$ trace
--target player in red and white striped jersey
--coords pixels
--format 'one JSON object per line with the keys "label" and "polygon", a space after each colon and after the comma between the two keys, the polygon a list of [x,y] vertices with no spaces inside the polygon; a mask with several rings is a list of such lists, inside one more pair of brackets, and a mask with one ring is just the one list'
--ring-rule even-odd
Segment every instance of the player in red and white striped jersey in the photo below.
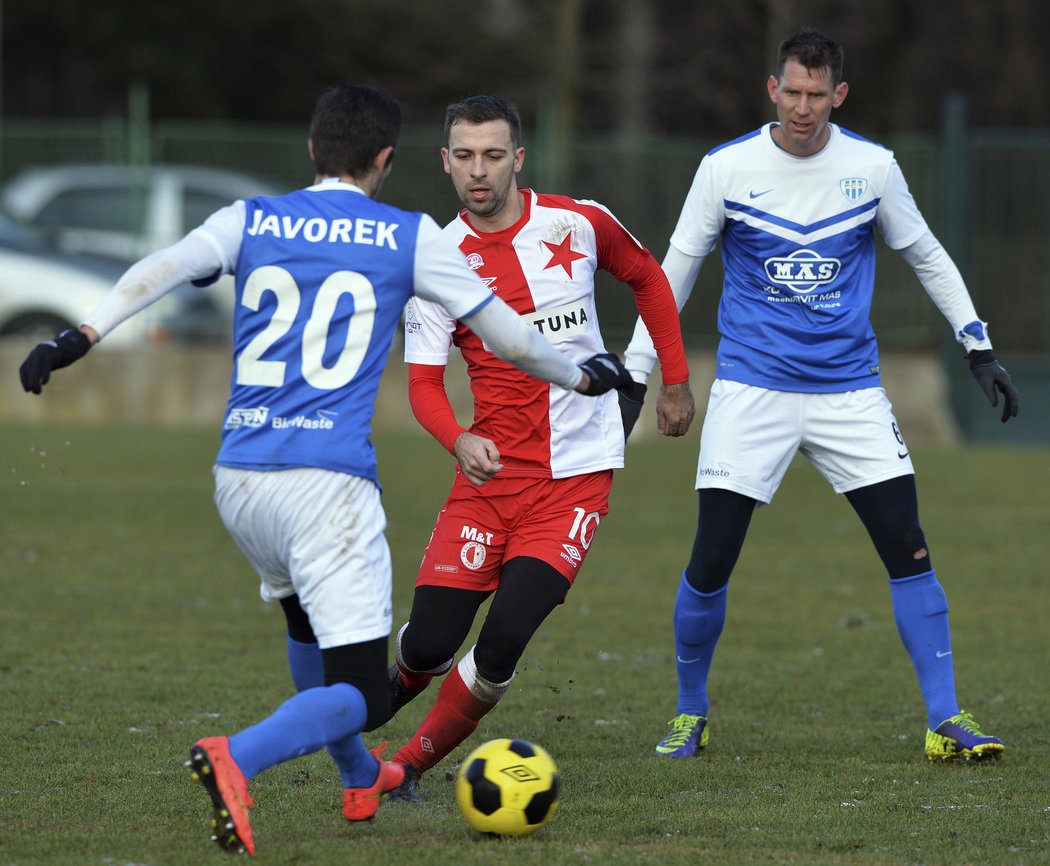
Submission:
{"label": "player in red and white striped jersey", "polygon": [[[418,778],[466,739],[508,688],[526,645],[543,620],[565,597],[581,566],[608,505],[613,470],[623,467],[624,429],[615,393],[589,400],[564,394],[500,361],[466,328],[436,303],[414,299],[406,312],[406,348],[411,406],[419,422],[459,461],[450,496],[439,515],[419,571],[410,619],[398,634],[395,665],[390,669],[392,714],[421,692],[435,675],[448,674],[426,719],[392,760],[406,766],[406,783],[391,797],[418,802]],[[632,288],[639,313],[654,338],[664,382],[657,403],[657,425],[663,435],[683,436],[695,416],[676,304],[659,263],[602,204],[518,188],[516,180],[524,161],[517,110],[503,98],[482,96],[451,105],[446,113],[444,165],[465,208],[444,230],[455,237],[470,266],[492,290],[573,361],[606,352],[598,324],[593,275],[602,268]],[[474,401],[474,422],[467,431],[458,422],[444,387],[444,374],[451,346],[458,346],[467,364]],[[454,667],[454,657],[469,632],[479,606],[492,593],[492,604],[476,643]]]}

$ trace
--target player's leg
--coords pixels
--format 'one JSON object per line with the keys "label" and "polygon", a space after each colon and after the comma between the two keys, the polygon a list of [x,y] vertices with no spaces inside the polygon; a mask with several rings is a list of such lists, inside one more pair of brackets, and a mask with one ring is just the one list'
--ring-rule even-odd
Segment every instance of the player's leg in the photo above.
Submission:
{"label": "player's leg", "polygon": [[389,717],[382,722],[392,719],[401,708],[425,690],[435,676],[442,676],[450,670],[454,662],[454,655],[467,636],[479,607],[490,592],[451,587],[424,585],[415,588],[409,621],[400,628],[395,643],[395,661],[388,671],[390,702]]}
{"label": "player's leg", "polygon": [[982,735],[969,716],[959,711],[956,697],[946,596],[933,568],[920,522],[912,461],[886,395],[880,387],[839,394],[806,394],[806,434],[803,449],[836,491],[844,495],[861,519],[889,575],[892,605],[899,635],[913,663],[928,716],[926,755],[931,758],[998,756],[1004,747],[1000,740]]}
{"label": "player's leg", "polygon": [[547,616],[564,598],[570,586],[569,581],[548,563],[529,557],[517,557],[507,563],[477,641],[445,678],[433,706],[419,727],[392,760],[406,765],[406,790],[391,795],[411,802],[418,802],[418,778],[473,733],[481,719],[491,710],[505,693],[514,675],[515,667],[531,638]]}
{"label": "player's leg", "polygon": [[497,586],[507,533],[504,517],[493,501],[514,500],[512,496],[488,495],[501,484],[497,478],[480,489],[459,472],[436,520],[419,569],[409,621],[399,630],[395,644],[395,662],[388,671],[391,700],[391,717],[426,688],[434,677],[446,674],[453,664],[453,657],[471,628],[478,607]]}
{"label": "player's leg", "polygon": [[669,721],[669,731],[656,747],[657,755],[673,758],[694,756],[708,744],[708,682],[713,656],[725,622],[728,582],[738,558],[756,505],[772,500],[800,442],[798,395],[776,392],[723,380],[714,381],[702,430],[696,482],[699,493],[697,526],[689,563],[680,578],[675,602],[674,627],[679,714]]}
{"label": "player's leg", "polygon": [[320,648],[311,626],[307,615],[300,604],[298,596],[294,594],[279,600],[287,625],[287,655],[292,678],[297,691],[302,691],[308,688],[324,685],[324,664]]}
{"label": "player's leg", "polygon": [[678,684],[678,714],[670,723],[668,734],[656,747],[657,754],[666,757],[689,757],[705,747],[708,741],[707,721],[709,706],[707,686],[714,653],[725,622],[728,582],[740,554],[756,503],[754,499],[729,490],[706,488],[698,492],[698,522],[690,561],[682,575],[676,598],[674,614],[674,630]]}
{"label": "player's leg", "polygon": [[960,712],[956,694],[947,598],[932,566],[919,519],[914,475],[909,474],[847,492],[846,496],[863,523],[888,572],[892,606],[899,635],[913,663],[928,715],[926,754],[931,759],[998,757],[1004,748],[1001,740],[983,734],[968,714]]}
{"label": "player's leg", "polygon": [[[248,782],[265,769],[315,751],[327,746],[339,764],[345,790],[368,791],[373,798],[379,796],[375,789],[382,780],[386,791],[399,785],[404,777],[399,767],[381,765],[365,748],[359,734],[367,719],[369,703],[381,705],[387,698],[385,675],[386,637],[362,644],[324,651],[332,654],[357,673],[346,681],[304,689],[283,703],[271,716],[229,737],[210,737],[201,739],[192,747],[188,764],[213,800],[215,839],[225,850],[242,848],[252,853],[255,849],[246,812],[253,804],[247,790]],[[378,800],[364,804],[374,813]],[[360,819],[355,815],[347,814],[352,821]]]}
{"label": "player's leg", "polygon": [[[386,781],[385,790],[401,783],[401,769],[391,765],[388,772],[364,747],[359,735],[369,718],[377,718],[387,711],[386,660],[390,621],[390,553],[383,533],[386,523],[377,486],[368,479],[322,470],[302,469],[279,472],[248,472],[218,467],[216,501],[225,524],[262,578],[261,597],[271,601],[297,595],[306,616],[305,623],[290,602],[285,609],[298,637],[307,637],[306,623],[316,637],[324,660],[325,684],[304,689],[280,706],[272,716],[230,737],[211,737],[197,742],[192,749],[189,763],[212,797],[219,845],[253,850],[247,816],[247,781],[274,764],[329,747],[350,790],[365,793]],[[378,801],[373,793],[349,808],[344,792],[344,813],[353,821],[375,810]],[[316,680],[315,668],[301,673],[305,684]],[[326,532],[317,532],[317,514],[324,514]],[[305,500],[315,507],[302,509]]]}

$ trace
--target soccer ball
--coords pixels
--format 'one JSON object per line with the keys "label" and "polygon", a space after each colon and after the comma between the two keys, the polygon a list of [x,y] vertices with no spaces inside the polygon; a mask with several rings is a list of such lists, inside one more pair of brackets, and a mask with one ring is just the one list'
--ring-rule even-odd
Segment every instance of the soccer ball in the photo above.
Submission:
{"label": "soccer ball", "polygon": [[456,784],[456,799],[461,812],[469,825],[480,833],[507,836],[521,836],[533,833],[545,824],[555,811],[558,799],[559,781],[558,770],[551,756],[542,748],[526,740],[505,738],[488,741],[472,752],[460,767]]}

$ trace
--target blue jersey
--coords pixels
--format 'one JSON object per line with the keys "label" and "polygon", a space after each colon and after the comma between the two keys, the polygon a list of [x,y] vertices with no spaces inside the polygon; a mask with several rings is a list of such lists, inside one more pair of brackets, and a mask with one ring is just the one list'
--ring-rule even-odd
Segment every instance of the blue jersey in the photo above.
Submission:
{"label": "blue jersey", "polygon": [[236,257],[236,299],[233,331],[234,366],[218,464],[248,469],[271,470],[293,467],[318,467],[376,479],[376,459],[370,435],[378,385],[404,305],[413,292],[417,234],[422,216],[379,203],[347,184],[327,184],[277,197],[261,197],[244,202],[242,235]]}
{"label": "blue jersey", "polygon": [[774,144],[769,126],[713,150],[701,162],[670,243],[689,256],[706,256],[721,240],[724,280],[718,315],[717,377],[776,390],[816,393],[838,392],[877,386],[880,381],[878,346],[870,321],[875,268],[875,230],[895,250],[911,245],[928,231],[891,152],[829,123],[830,141],[820,152],[803,158],[791,155]]}

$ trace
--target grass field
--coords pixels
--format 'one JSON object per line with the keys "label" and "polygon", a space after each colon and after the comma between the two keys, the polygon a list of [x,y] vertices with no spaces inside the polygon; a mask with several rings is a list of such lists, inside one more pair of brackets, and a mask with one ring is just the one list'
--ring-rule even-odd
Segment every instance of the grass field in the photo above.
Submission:
{"label": "grass field", "polygon": [[[467,743],[422,782],[426,803],[416,808],[387,804],[368,825],[349,825],[341,818],[338,777],[326,754],[315,755],[269,770],[253,781],[253,822],[260,864],[720,864],[1044,864],[1050,862],[1050,686],[1047,632],[1050,451],[1044,450],[927,451],[915,454],[923,518],[934,561],[951,603],[957,681],[962,705],[1009,744],[1004,760],[987,765],[932,766],[921,757],[925,717],[909,661],[896,636],[884,573],[850,508],[803,462],[793,467],[774,505],[759,512],[730,589],[729,619],[712,675],[711,745],[698,760],[663,762],[651,750],[676,710],[671,624],[673,598],[694,528],[695,435],[686,440],[633,442],[607,519],[574,591],[536,637],[505,700]],[[231,733],[263,717],[290,693],[280,612],[259,602],[255,580],[211,506],[210,467],[218,437],[211,431],[144,428],[6,428],[0,440],[0,866],[169,866],[229,862],[207,839],[207,799],[181,766],[188,746],[200,736]],[[495,736],[523,736],[543,744],[559,763],[564,794],[554,820],[533,838],[500,841],[476,837],[458,817],[451,774],[472,746]],[[423,436],[391,434],[378,444],[395,568],[395,623],[407,616],[414,570],[451,476],[450,459]],[[430,704],[429,695],[410,705],[380,734],[398,747]]]}

